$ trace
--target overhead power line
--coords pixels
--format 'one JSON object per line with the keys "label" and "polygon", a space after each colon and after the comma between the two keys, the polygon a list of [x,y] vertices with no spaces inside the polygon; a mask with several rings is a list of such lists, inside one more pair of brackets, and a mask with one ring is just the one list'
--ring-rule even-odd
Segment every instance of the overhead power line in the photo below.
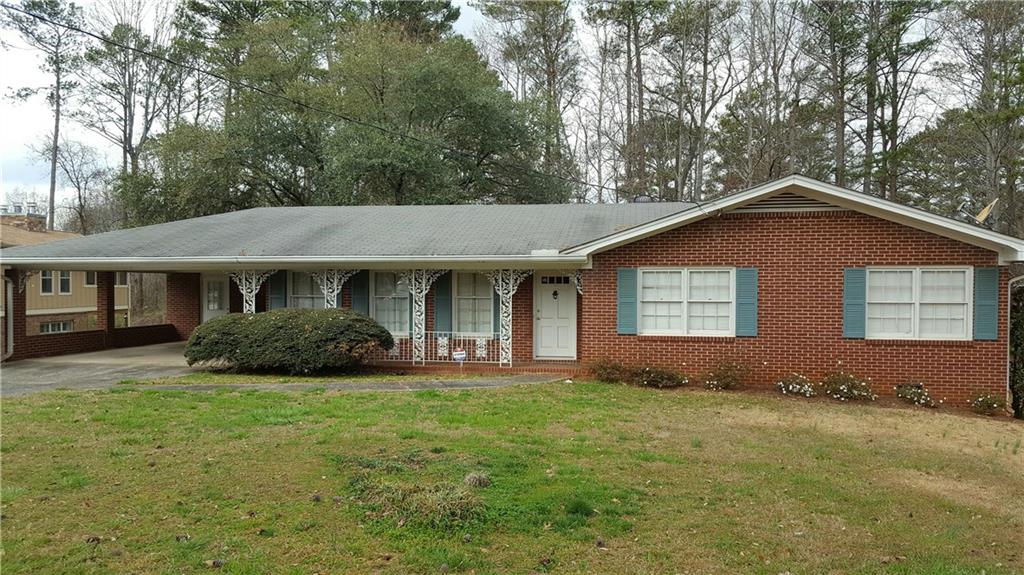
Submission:
{"label": "overhead power line", "polygon": [[[115,41],[105,36],[77,26],[55,21],[43,15],[0,1],[0,6],[36,19],[45,23],[82,34],[103,43],[175,66],[189,71],[207,76],[233,86],[238,87],[319,113],[334,117],[345,122],[396,137],[439,149],[451,154],[474,160],[472,155],[449,145],[395,130],[338,112],[313,105],[270,91],[249,83],[229,78],[220,73],[184,62],[178,61],[161,54]],[[591,182],[570,176],[551,174],[527,167],[516,167],[498,164],[501,168],[537,176],[556,179],[564,182],[617,193],[617,188]],[[699,207],[699,202],[693,202]]]}

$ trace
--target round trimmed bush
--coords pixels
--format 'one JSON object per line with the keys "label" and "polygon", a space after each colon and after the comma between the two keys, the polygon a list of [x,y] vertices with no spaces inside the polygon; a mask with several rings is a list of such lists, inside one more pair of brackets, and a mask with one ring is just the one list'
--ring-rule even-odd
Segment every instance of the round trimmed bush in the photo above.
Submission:
{"label": "round trimmed bush", "polygon": [[189,365],[206,361],[227,362],[233,369],[249,371],[280,371],[295,374],[316,372],[331,369],[349,369],[359,365],[368,354],[377,349],[390,349],[394,344],[391,334],[374,320],[360,313],[345,309],[282,309],[254,314],[225,314],[198,326],[190,338],[184,353]]}

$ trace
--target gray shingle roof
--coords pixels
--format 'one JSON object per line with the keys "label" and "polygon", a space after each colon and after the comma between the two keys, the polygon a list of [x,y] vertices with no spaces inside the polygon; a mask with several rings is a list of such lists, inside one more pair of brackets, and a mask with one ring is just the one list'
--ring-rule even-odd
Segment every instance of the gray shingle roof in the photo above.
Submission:
{"label": "gray shingle roof", "polygon": [[25,246],[0,250],[0,259],[93,258],[287,257],[460,256],[509,256],[528,255],[535,250],[561,250],[695,207],[691,203],[652,203],[612,204],[405,206],[339,206],[258,208],[64,240],[36,246]]}

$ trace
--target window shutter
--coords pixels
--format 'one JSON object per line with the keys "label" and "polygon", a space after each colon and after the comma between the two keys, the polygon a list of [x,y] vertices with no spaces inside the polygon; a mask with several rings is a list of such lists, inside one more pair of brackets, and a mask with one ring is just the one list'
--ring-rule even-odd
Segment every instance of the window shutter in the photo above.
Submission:
{"label": "window shutter", "polygon": [[352,307],[353,310],[367,315],[369,314],[369,272],[366,270],[361,270],[349,279],[351,293]]}
{"label": "window shutter", "polygon": [[637,270],[633,268],[617,268],[617,333],[621,335],[637,335],[637,325]]}
{"label": "window shutter", "polygon": [[279,270],[272,275],[268,280],[269,298],[269,309],[274,310],[288,307],[287,290],[288,276],[288,272],[284,270]]}
{"label": "window shutter", "polygon": [[974,302],[973,327],[975,340],[998,340],[998,332],[999,269],[994,267],[974,268]]}
{"label": "window shutter", "polygon": [[738,268],[735,273],[736,291],[736,337],[756,337],[758,333],[758,268]]}
{"label": "window shutter", "polygon": [[844,273],[843,306],[843,338],[865,339],[866,310],[866,268],[845,268]]}
{"label": "window shutter", "polygon": [[433,285],[434,299],[434,331],[439,332],[452,332],[452,272],[447,272],[436,279]]}
{"label": "window shutter", "polygon": [[501,330],[500,315],[501,302],[500,297],[496,291],[494,291],[492,301],[493,323],[492,330],[496,337],[500,337]]}

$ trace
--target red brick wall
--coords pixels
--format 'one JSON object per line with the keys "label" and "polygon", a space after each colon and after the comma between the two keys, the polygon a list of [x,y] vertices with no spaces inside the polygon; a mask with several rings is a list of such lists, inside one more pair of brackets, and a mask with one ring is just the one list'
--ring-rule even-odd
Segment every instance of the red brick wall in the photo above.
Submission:
{"label": "red brick wall", "polygon": [[[997,265],[996,253],[855,212],[825,212],[798,214],[734,214],[712,218],[593,256],[593,269],[583,271],[584,292],[579,327],[579,355],[581,362],[605,357],[631,363],[673,367],[691,375],[699,374],[724,358],[735,359],[753,366],[752,382],[767,386],[793,370],[815,379],[837,368],[872,379],[876,393],[891,394],[893,385],[914,381],[924,382],[936,398],[962,406],[968,398],[980,392],[1005,394],[1007,349],[1006,292],[1007,270],[1002,268],[998,341],[941,342],[854,340],[842,338],[843,268],[876,265]],[[759,336],[751,338],[622,336],[616,334],[616,267],[699,266],[757,267],[759,271]]]}
{"label": "red brick wall", "polygon": [[166,287],[166,321],[175,327],[178,339],[187,339],[195,328],[201,323],[200,274],[196,273],[168,273]]}

